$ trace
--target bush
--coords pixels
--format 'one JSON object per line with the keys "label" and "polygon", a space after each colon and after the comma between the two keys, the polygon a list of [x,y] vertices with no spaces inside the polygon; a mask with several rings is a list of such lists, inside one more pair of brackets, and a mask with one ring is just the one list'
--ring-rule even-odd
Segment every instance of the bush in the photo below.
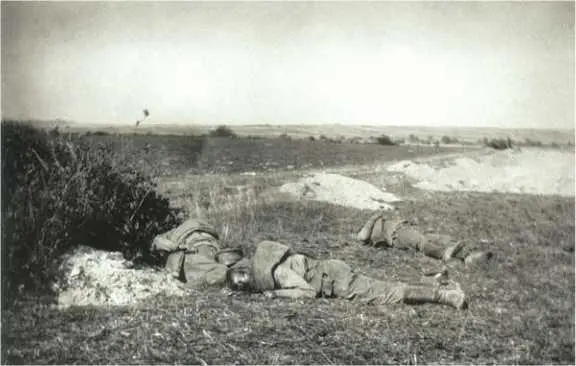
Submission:
{"label": "bush", "polygon": [[237,136],[235,132],[229,127],[225,125],[220,125],[209,133],[210,138],[211,137],[219,137],[236,138]]}
{"label": "bush", "polygon": [[307,138],[311,141],[315,141],[316,140],[314,136],[310,136]]}
{"label": "bush", "polygon": [[445,144],[457,143],[458,141],[458,139],[456,138],[452,138],[446,135],[442,137],[441,140],[442,143]]}
{"label": "bush", "polygon": [[397,144],[387,135],[382,135],[378,137],[377,138],[376,140],[378,144],[388,146],[393,146]]}
{"label": "bush", "polygon": [[509,137],[505,139],[503,138],[494,138],[489,140],[485,137],[483,141],[486,146],[499,150],[510,149],[512,148],[512,141]]}
{"label": "bush", "polygon": [[178,212],[170,208],[168,200],[159,196],[154,190],[155,186],[149,178],[140,173],[120,154],[114,153],[109,145],[92,146],[80,140],[76,143],[57,133],[47,133],[28,124],[9,121],[2,123],[2,255],[2,296],[13,299],[24,291],[50,292],[48,284],[58,276],[61,255],[79,245],[86,245],[99,249],[123,252],[125,257],[141,263],[160,264],[148,250],[149,244],[154,236],[173,227],[178,224]]}

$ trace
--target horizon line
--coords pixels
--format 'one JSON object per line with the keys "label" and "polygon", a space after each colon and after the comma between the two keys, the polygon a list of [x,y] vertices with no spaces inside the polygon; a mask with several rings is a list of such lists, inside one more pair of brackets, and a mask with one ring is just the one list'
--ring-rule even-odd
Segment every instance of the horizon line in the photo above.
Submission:
{"label": "horizon line", "polygon": [[[175,126],[182,127],[202,127],[219,126],[223,125],[231,127],[267,126],[271,127],[275,126],[279,127],[288,126],[333,126],[394,128],[440,128],[463,129],[492,129],[515,130],[551,130],[576,131],[576,124],[571,127],[522,127],[491,125],[468,125],[464,126],[452,125],[428,125],[408,124],[404,125],[398,124],[360,124],[336,122],[330,123],[242,123],[216,123],[194,122],[167,122],[143,121],[138,128],[163,127]],[[74,121],[60,118],[50,119],[20,118],[1,117],[2,122],[9,121],[40,123],[53,123],[68,124],[77,127],[90,127],[94,126],[107,127],[132,127],[136,128],[135,124],[137,119],[130,123],[118,122]]]}

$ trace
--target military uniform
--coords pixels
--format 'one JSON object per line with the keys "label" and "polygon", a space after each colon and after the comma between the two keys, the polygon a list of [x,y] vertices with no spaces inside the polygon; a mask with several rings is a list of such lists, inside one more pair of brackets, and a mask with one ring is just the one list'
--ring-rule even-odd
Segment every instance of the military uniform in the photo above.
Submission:
{"label": "military uniform", "polygon": [[227,266],[217,262],[216,255],[220,249],[218,242],[218,235],[213,227],[199,220],[191,219],[186,221],[176,228],[169,231],[154,238],[151,249],[153,251],[159,250],[168,252],[165,268],[177,278],[181,280],[191,287],[196,287],[204,285],[221,285],[225,284],[226,278]]}
{"label": "military uniform", "polygon": [[383,213],[376,213],[370,218],[362,228],[357,235],[358,240],[368,244],[376,245],[381,244],[392,247],[408,248],[417,250],[428,256],[436,259],[447,260],[453,258],[464,259],[461,254],[462,244],[454,241],[450,236],[431,234],[423,235],[410,221],[397,219],[389,220],[384,219]]}
{"label": "military uniform", "polygon": [[465,308],[466,304],[464,293],[459,289],[440,288],[440,284],[430,283],[410,284],[377,280],[358,273],[341,260],[316,260],[300,254],[293,253],[288,246],[272,241],[264,241],[259,243],[252,259],[252,267],[255,289],[259,291],[268,292],[281,297],[297,298],[304,297],[335,297],[375,304],[416,303],[432,302],[445,304],[460,308]]}

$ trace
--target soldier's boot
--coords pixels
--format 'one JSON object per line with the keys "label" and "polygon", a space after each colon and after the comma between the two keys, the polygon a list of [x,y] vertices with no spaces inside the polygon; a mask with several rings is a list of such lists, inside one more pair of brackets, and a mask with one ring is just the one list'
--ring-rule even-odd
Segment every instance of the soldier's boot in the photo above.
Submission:
{"label": "soldier's boot", "polygon": [[356,236],[356,239],[366,244],[370,242],[370,238],[372,237],[373,230],[376,223],[382,216],[382,212],[377,212],[371,216],[361,229]]}
{"label": "soldier's boot", "polygon": [[467,255],[464,261],[466,267],[469,268],[484,264],[485,263],[491,260],[493,256],[493,252],[483,251],[476,251]]}
{"label": "soldier's boot", "polygon": [[464,292],[458,285],[453,287],[442,287],[437,289],[437,298],[439,303],[451,306],[459,310],[467,309],[468,303]]}
{"label": "soldier's boot", "polygon": [[442,260],[443,259],[444,261],[448,261],[451,259],[456,258],[457,255],[461,252],[464,247],[464,243],[460,241],[459,242],[445,249]]}
{"label": "soldier's boot", "polygon": [[451,280],[449,285],[432,286],[430,285],[405,285],[402,289],[402,299],[404,303],[411,304],[436,303],[451,306],[460,310],[468,307],[466,296],[458,284],[452,281]]}
{"label": "soldier's boot", "polygon": [[429,271],[424,273],[424,282],[426,283],[430,283],[435,286],[438,287],[447,284],[449,280],[449,274],[448,269],[445,265],[441,270]]}

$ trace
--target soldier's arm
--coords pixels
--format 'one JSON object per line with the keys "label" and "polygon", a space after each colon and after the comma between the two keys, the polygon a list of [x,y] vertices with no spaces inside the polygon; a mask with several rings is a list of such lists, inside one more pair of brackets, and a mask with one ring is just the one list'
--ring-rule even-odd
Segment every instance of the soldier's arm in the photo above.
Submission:
{"label": "soldier's arm", "polygon": [[281,264],[274,270],[274,277],[279,289],[273,290],[267,294],[271,296],[293,298],[300,298],[304,297],[308,298],[312,298],[316,297],[316,290],[301,276],[287,265]]}
{"label": "soldier's arm", "polygon": [[295,299],[302,298],[316,298],[316,291],[296,288],[294,289],[281,289],[269,291],[267,295],[271,297],[278,297]]}

